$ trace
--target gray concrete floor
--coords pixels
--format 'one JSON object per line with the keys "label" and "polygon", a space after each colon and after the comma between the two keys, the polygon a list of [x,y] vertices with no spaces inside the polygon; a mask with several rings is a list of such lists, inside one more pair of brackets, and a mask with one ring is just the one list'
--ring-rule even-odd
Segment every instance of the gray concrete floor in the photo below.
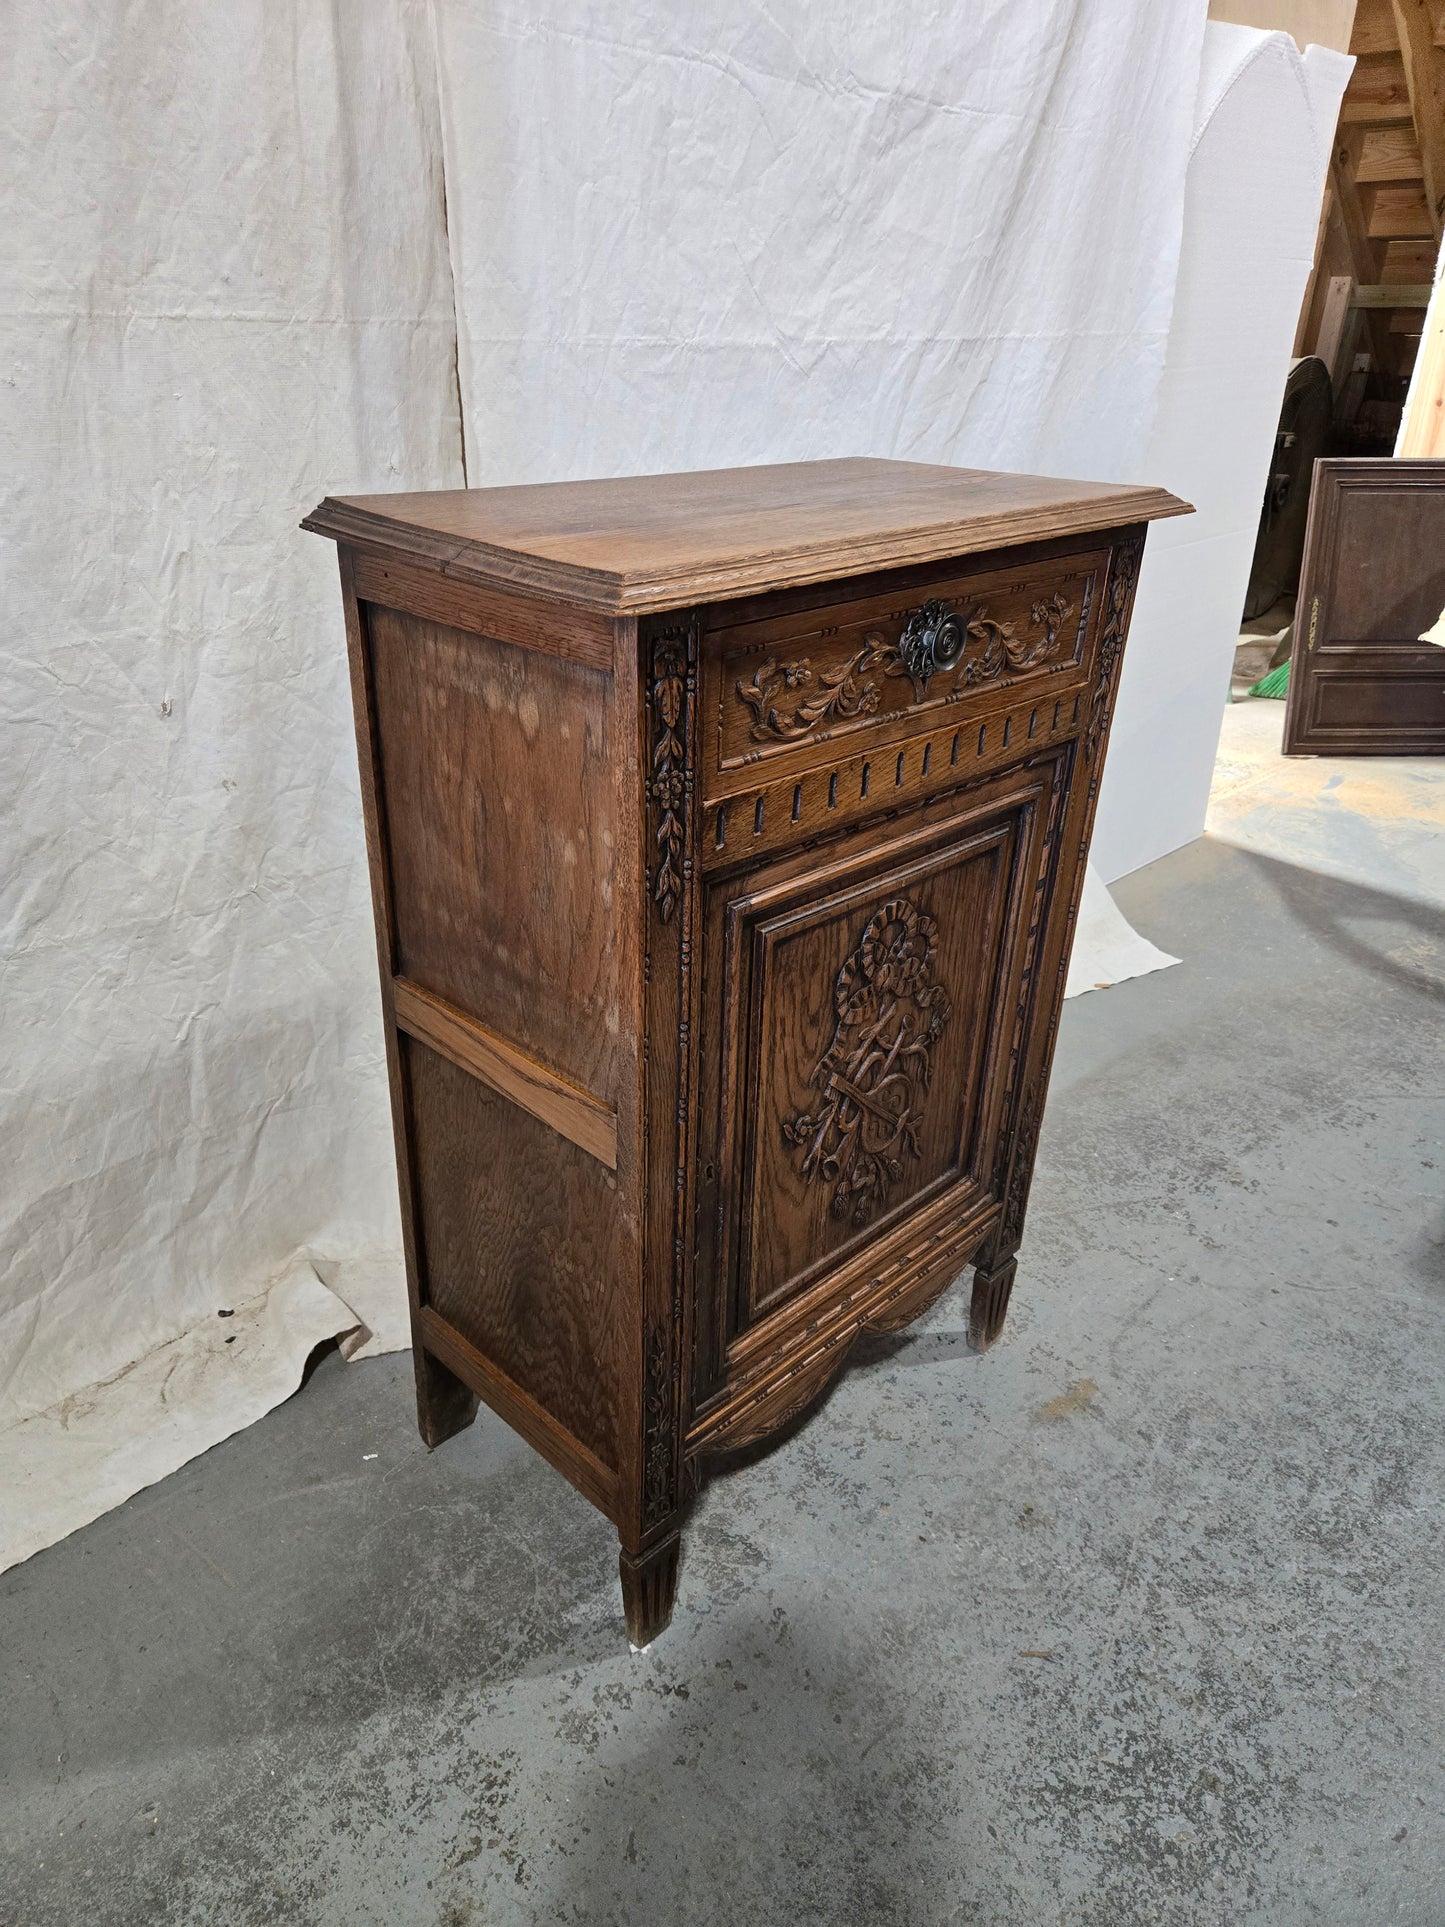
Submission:
{"label": "gray concrete floor", "polygon": [[413,1430],[407,1359],[324,1364],[301,1394],[259,1425],[0,1580],[0,1922],[478,1926],[517,1922],[934,1923],[1445,1923],[1445,1292],[1441,1263],[1445,936],[1419,907],[1204,842],[1122,885],[1125,913],[1185,964],[1068,1006],[1014,1308],[1003,1345],[984,1359],[965,1350],[966,1294],[952,1291],[912,1333],[869,1345],[810,1424],[772,1457],[713,1485],[695,1514],[674,1628],[643,1657],[625,1647],[610,1528],[494,1419],[427,1458]]}

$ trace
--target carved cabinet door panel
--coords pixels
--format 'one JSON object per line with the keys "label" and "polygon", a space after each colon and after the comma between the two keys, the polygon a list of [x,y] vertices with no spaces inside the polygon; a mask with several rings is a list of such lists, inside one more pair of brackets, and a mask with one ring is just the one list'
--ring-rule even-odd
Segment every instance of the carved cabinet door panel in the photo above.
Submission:
{"label": "carved cabinet door panel", "polygon": [[701,1402],[724,1385],[730,1365],[786,1338],[816,1303],[877,1270],[927,1220],[963,1219],[988,1206],[1010,1059],[1017,1055],[1026,941],[1036,919],[1050,806],[1064,779],[1068,750],[1020,767],[965,795],[936,800],[836,843],[709,880],[705,905],[695,1394]]}

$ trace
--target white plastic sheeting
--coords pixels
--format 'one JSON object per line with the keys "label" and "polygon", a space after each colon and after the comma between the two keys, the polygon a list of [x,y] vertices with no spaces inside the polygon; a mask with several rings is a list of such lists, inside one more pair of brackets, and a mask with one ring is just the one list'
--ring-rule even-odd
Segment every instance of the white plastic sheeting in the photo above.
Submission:
{"label": "white plastic sheeting", "polygon": [[[1132,0],[1017,0],[881,9],[860,0],[781,15],[735,0],[704,9],[664,0],[563,0],[545,13],[505,0],[331,8],[284,0],[126,11],[68,0],[27,9],[0,96],[6,176],[3,429],[4,1053],[0,1084],[0,1422],[51,1413],[96,1380],[165,1381],[148,1357],[189,1330],[208,1357],[217,1310],[293,1296],[308,1261],[338,1299],[329,1317],[311,1297],[288,1329],[368,1327],[397,1342],[401,1276],[365,875],[333,561],[294,522],[323,493],[459,484],[461,400],[472,483],[862,452],[1169,483],[1145,461],[1170,319],[1205,6]],[[206,1423],[126,1461],[140,1484],[256,1413],[256,1398],[202,1393]],[[108,1471],[89,1491],[92,1511],[120,1495]]]}
{"label": "white plastic sheeting", "polygon": [[1206,34],[1186,195],[1180,270],[1167,356],[1143,471],[1160,477],[1196,506],[1194,516],[1156,525],[1147,542],[1093,845],[1093,861],[1110,882],[1202,834],[1218,739],[1299,310],[1312,262],[1339,103],[1354,63],[1350,57],[1313,45],[1302,56],[1291,36],[1211,21]]}

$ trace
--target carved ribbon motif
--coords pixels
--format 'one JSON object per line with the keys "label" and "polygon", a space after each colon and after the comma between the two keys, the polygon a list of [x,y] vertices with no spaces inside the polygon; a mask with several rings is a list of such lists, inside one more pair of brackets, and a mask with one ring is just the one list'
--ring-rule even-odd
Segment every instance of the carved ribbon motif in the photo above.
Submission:
{"label": "carved ribbon motif", "polygon": [[931,1079],[933,1047],[949,1018],[951,1006],[946,989],[932,981],[937,925],[902,895],[887,902],[873,914],[835,980],[833,1038],[808,1080],[822,1095],[818,1110],[800,1112],[782,1122],[784,1138],[803,1149],[802,1176],[833,1186],[831,1212],[860,1226],[868,1221],[902,1173],[904,1156],[918,1157],[923,1101]]}
{"label": "carved ribbon motif", "polygon": [[[882,702],[882,678],[908,676],[916,700],[921,700],[933,673],[952,673],[965,688],[1038,666],[1058,653],[1064,623],[1074,606],[1057,590],[1051,597],[1034,601],[1029,612],[1029,633],[1020,636],[1012,623],[994,620],[977,601],[954,610],[938,599],[925,604],[908,618],[895,642],[880,627],[867,630],[858,649],[844,661],[816,674],[807,656],[783,663],[771,656],[758,667],[751,682],[738,681],[736,695],[753,713],[751,736],[756,741],[794,741],[807,736],[820,725],[875,714]],[[945,627],[953,640],[946,660],[938,660],[914,646],[921,631],[936,633]],[[789,695],[806,691],[789,707]]]}

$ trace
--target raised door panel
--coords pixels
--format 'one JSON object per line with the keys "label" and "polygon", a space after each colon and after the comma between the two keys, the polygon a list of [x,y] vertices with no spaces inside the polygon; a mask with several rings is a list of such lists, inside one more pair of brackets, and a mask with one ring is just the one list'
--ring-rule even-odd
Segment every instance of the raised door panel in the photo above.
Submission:
{"label": "raised door panel", "polygon": [[1052,795],[1071,758],[1065,749],[994,781],[970,796],[939,799],[812,856],[781,859],[710,886],[704,923],[710,991],[705,1012],[700,1143],[704,1160],[699,1274],[698,1391],[704,1399],[725,1380],[729,1363],[776,1341],[847,1279],[879,1269],[925,1214],[966,1215],[986,1204],[993,1180],[1001,1099],[1017,1034],[1018,981]]}
{"label": "raised door panel", "polygon": [[1419,640],[1445,616],[1445,461],[1341,458],[1316,463],[1303,563],[1284,737],[1285,754],[1445,754],[1445,648]]}

